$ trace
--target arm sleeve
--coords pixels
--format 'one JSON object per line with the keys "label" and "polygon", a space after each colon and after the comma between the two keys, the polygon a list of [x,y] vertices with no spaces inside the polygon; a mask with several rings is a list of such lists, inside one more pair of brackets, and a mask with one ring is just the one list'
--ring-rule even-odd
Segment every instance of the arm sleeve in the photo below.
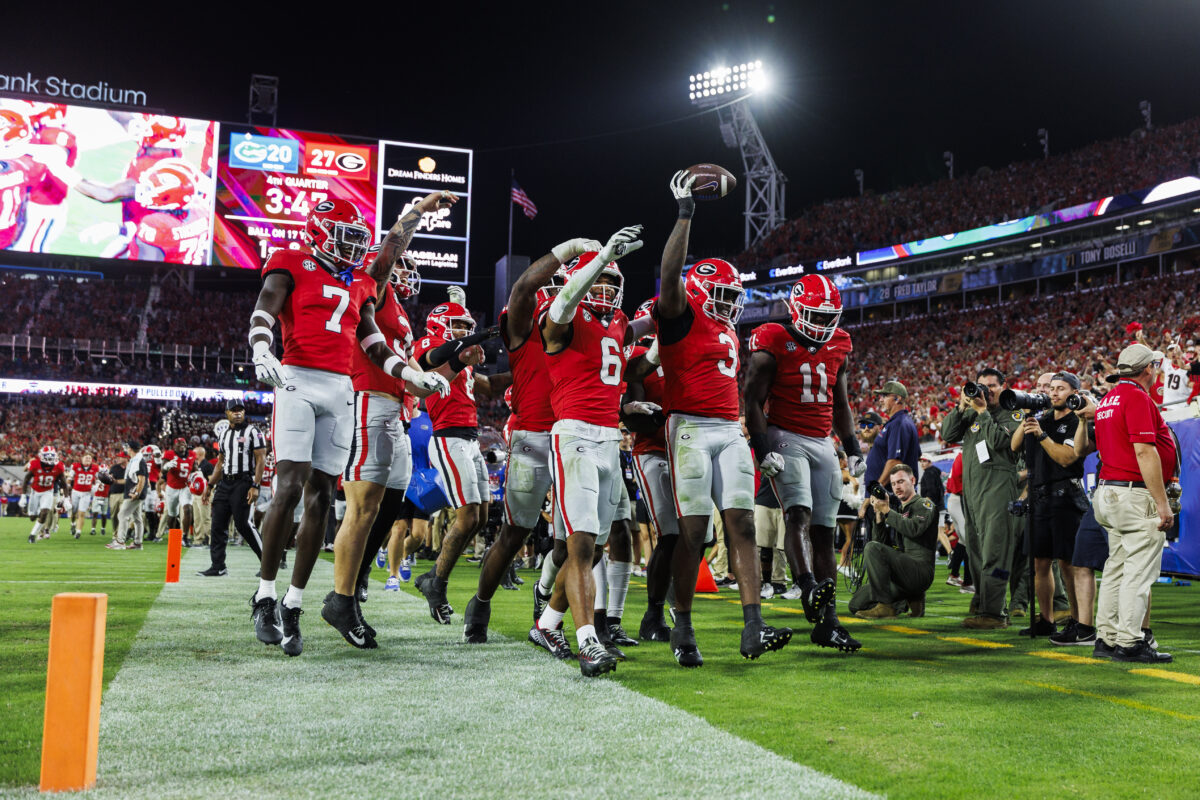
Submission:
{"label": "arm sleeve", "polygon": [[1011,451],[1011,439],[1016,426],[1015,421],[1008,425],[996,421],[991,413],[977,414],[977,420],[979,424],[981,433],[986,440],[990,450],[996,455],[1005,455],[1015,462],[1017,455]]}
{"label": "arm sleeve", "polygon": [[658,338],[662,345],[674,344],[686,337],[694,321],[694,315],[689,302],[685,307],[684,312],[677,317],[667,319],[658,314],[658,307],[656,302],[654,316],[657,324]]}
{"label": "arm sleeve", "polygon": [[961,410],[956,408],[947,414],[942,426],[942,436],[948,442],[961,442],[964,434],[971,421],[978,414],[973,410]]}
{"label": "arm sleeve", "polygon": [[574,272],[552,301],[549,310],[550,319],[561,326],[571,321],[579,304],[587,294],[607,263],[597,255],[583,267]]}
{"label": "arm sleeve", "polygon": [[429,368],[435,368],[449,361],[465,349],[488,339],[492,334],[492,329],[486,329],[465,337],[448,341],[437,347],[422,354],[417,360],[423,367],[427,363]]}

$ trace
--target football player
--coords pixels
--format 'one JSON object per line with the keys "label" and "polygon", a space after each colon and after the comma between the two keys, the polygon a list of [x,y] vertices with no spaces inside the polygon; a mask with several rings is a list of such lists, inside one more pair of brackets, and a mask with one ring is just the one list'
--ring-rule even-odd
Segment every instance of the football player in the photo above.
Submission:
{"label": "football player", "polygon": [[852,653],[862,647],[839,622],[836,609],[836,570],[834,532],[842,491],[841,472],[831,433],[835,430],[846,453],[851,476],[860,477],[865,470],[848,399],[845,362],[853,348],[849,334],[838,326],[842,311],[840,292],[826,276],[806,275],[792,287],[788,303],[792,321],[790,327],[771,322],[755,328],[750,341],[751,356],[746,384],[746,420],[754,452],[763,476],[770,480],[785,515],[786,553],[807,619],[816,624],[809,638],[818,645]]}
{"label": "football player", "polygon": [[97,476],[95,489],[92,498],[90,535],[96,535],[96,523],[99,518],[101,534],[106,535],[107,522],[110,515],[110,497],[113,479],[109,472],[110,466],[102,462]]}
{"label": "football player", "polygon": [[765,625],[761,615],[760,585],[761,575],[753,524],[754,488],[754,463],[740,425],[739,412],[737,323],[743,307],[745,294],[736,268],[721,259],[705,259],[693,265],[685,281],[682,276],[695,206],[690,187],[696,178],[685,170],[675,173],[669,185],[678,205],[677,221],[663,251],[661,293],[652,310],[658,329],[657,345],[665,377],[665,410],[668,415],[667,438],[675,507],[681,529],[671,562],[677,612],[670,645],[680,666],[697,668],[703,664],[691,620],[694,591],[714,506],[721,515],[730,543],[730,564],[738,581],[745,623],[741,636],[740,653],[749,660],[787,645],[793,631]]}
{"label": "football player", "polygon": [[[303,592],[321,548],[336,479],[347,465],[353,430],[354,391],[351,380],[353,348],[363,348],[370,360],[388,374],[426,390],[435,390],[440,384],[395,353],[380,333],[373,317],[377,286],[388,278],[393,260],[379,257],[365,270],[360,270],[373,236],[358,210],[346,200],[330,199],[315,205],[305,224],[306,249],[276,249],[262,267],[263,283],[251,320],[249,337],[258,379],[276,388],[271,430],[276,460],[275,496],[264,520],[260,586],[251,599],[256,636],[266,644],[280,644],[287,655],[296,657],[304,650],[299,625]],[[383,247],[405,250],[423,215],[449,205],[457,199],[449,192],[432,192],[397,221]],[[275,580],[282,553],[289,537],[293,513],[303,494],[304,512],[298,533],[292,581],[280,605],[276,603]],[[282,363],[272,352],[276,319],[282,328],[283,350]]]}
{"label": "football player", "polygon": [[28,118],[32,125],[33,134],[28,151],[37,160],[51,167],[44,172],[42,179],[32,186],[24,229],[13,249],[32,252],[44,252],[65,228],[67,208],[65,200],[68,190],[80,180],[73,170],[78,156],[78,146],[75,135],[65,128],[66,105],[30,101]]}
{"label": "football player", "polygon": [[27,211],[33,188],[41,184],[47,174],[47,167],[26,155],[33,136],[33,126],[24,115],[10,108],[0,108],[0,249],[12,249],[24,231],[28,216]]}
{"label": "football player", "polygon": [[545,610],[530,632],[530,639],[556,655],[568,648],[560,630],[568,604],[575,623],[581,672],[587,678],[615,669],[617,659],[600,643],[592,616],[596,589],[592,572],[597,547],[603,547],[617,513],[622,479],[619,455],[619,409],[625,346],[634,339],[634,331],[620,308],[624,281],[615,259],[640,249],[641,226],[630,226],[615,233],[599,252],[584,252],[569,268],[565,285],[539,315],[538,322],[551,382],[551,402],[556,420],[551,430],[551,455],[554,472],[554,525],[556,538],[566,539],[567,556],[562,575]]}
{"label": "football player", "polygon": [[[499,533],[482,563],[477,591],[468,603],[465,614],[464,638],[469,643],[486,643],[492,598],[503,577],[534,527],[551,483],[550,461],[550,431],[556,419],[550,401],[551,385],[544,352],[534,336],[535,315],[539,307],[552,301],[565,279],[561,266],[590,250],[599,250],[601,243],[576,237],[560,244],[529,267],[515,282],[498,320],[501,338],[508,352],[513,384],[506,392],[506,399],[513,412],[506,427],[509,452],[505,472],[503,519]],[[539,593],[535,583],[535,603]]]}
{"label": "football player", "polygon": [[167,158],[158,161],[140,175],[134,191],[136,202],[150,212],[140,220],[129,245],[128,257],[132,259],[195,265],[203,265],[206,259],[209,239],[208,204],[208,178],[183,159]]}
{"label": "football player", "polygon": [[70,505],[72,521],[72,534],[74,538],[79,539],[86,520],[91,511],[93,500],[93,495],[98,486],[97,477],[100,471],[100,466],[94,463],[93,456],[90,452],[85,452],[80,461],[71,465],[71,488]]}
{"label": "football player", "polygon": [[172,442],[172,447],[164,453],[162,468],[166,478],[158,483],[159,496],[163,498],[167,528],[179,528],[185,531],[189,529],[190,523],[192,497],[188,487],[188,479],[195,466],[192,453],[189,452],[186,439],[179,437]]}
{"label": "football player", "polygon": [[28,540],[31,545],[39,538],[49,538],[49,532],[42,532],[48,528],[52,514],[56,514],[54,499],[55,489],[61,489],[65,491],[66,485],[64,477],[65,467],[59,460],[57,450],[49,444],[41,448],[37,457],[30,460],[27,465],[23,483],[23,493],[28,494],[27,513],[33,524]]}
{"label": "football player", "polygon": [[263,519],[272,502],[275,468],[273,446],[270,434],[266,436],[267,447],[261,484],[252,513],[255,529],[261,529]]}
{"label": "football player", "polygon": [[478,419],[475,397],[477,393],[490,397],[500,396],[511,381],[511,372],[488,376],[476,374],[473,368],[483,361],[484,353],[479,344],[500,333],[495,327],[476,333],[474,321],[464,305],[465,295],[460,287],[452,286],[447,290],[452,301],[436,306],[427,317],[425,334],[413,349],[418,362],[426,371],[443,368],[451,379],[449,396],[428,398],[426,404],[433,430],[428,446],[429,459],[447,489],[451,507],[455,510],[453,522],[443,538],[441,550],[433,567],[413,582],[428,601],[431,617],[441,624],[449,624],[453,611],[446,598],[446,583],[465,546],[484,528],[491,493],[486,463],[478,445]]}

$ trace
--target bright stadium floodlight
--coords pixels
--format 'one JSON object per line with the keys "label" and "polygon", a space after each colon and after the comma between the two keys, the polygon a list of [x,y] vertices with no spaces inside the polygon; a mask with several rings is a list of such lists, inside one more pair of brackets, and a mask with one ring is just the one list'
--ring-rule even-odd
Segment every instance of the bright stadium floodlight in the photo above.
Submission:
{"label": "bright stadium floodlight", "polygon": [[714,105],[754,94],[765,92],[769,89],[769,78],[759,59],[729,67],[721,65],[689,76],[688,95],[690,101],[697,105],[704,106]]}

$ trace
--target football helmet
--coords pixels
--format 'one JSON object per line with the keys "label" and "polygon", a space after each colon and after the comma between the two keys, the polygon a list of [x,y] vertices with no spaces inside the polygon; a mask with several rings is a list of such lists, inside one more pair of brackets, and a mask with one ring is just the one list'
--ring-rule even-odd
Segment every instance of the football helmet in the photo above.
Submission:
{"label": "football helmet", "polygon": [[713,258],[700,261],[692,266],[685,280],[685,290],[689,296],[701,301],[704,313],[714,320],[733,327],[738,323],[744,307],[745,292],[737,269],[727,261]]}
{"label": "football helmet", "polygon": [[42,466],[54,466],[58,461],[58,453],[54,447],[48,445],[41,448],[38,455],[38,459]]}
{"label": "football helmet", "polygon": [[397,296],[401,299],[408,299],[419,294],[421,283],[421,277],[415,259],[406,254],[402,254],[393,267],[389,280]]}
{"label": "football helmet", "polygon": [[187,125],[181,117],[148,114],[142,114],[133,119],[129,126],[129,133],[137,139],[141,148],[158,148],[178,150],[184,148]]}
{"label": "football helmet", "polygon": [[150,462],[161,460],[162,452],[158,446],[150,444],[142,448],[141,453],[145,461]]}
{"label": "football helmet", "polygon": [[[623,298],[623,276],[615,260],[606,265],[581,302],[594,312],[603,316],[620,309]],[[568,280],[599,255],[596,251],[590,251],[582,254],[566,267],[565,275]],[[610,276],[611,283],[600,283],[604,276]]]}
{"label": "football helmet", "polygon": [[793,326],[801,334],[813,341],[822,344],[830,340],[837,329],[843,309],[840,293],[831,280],[821,275],[804,275],[792,288],[788,301]]}
{"label": "football helmet", "polygon": [[[426,321],[426,331],[428,335],[439,337],[447,341],[462,338],[475,332],[475,322],[466,308],[457,303],[449,302],[438,305],[430,312]],[[455,327],[456,323],[470,327]]]}
{"label": "football helmet", "polygon": [[166,158],[155,162],[151,167],[141,174],[135,189],[135,201],[146,208],[165,211],[183,210],[202,197],[201,187],[205,179],[190,163],[178,158]]}
{"label": "football helmet", "polygon": [[338,264],[355,268],[362,265],[374,236],[358,209],[347,200],[335,198],[319,202],[309,214],[305,226],[305,235],[312,250]]}
{"label": "football helmet", "polygon": [[28,118],[17,111],[7,108],[0,108],[0,157],[16,157],[22,155],[26,152],[26,146],[31,142],[33,135],[33,128]]}
{"label": "football helmet", "polygon": [[[658,295],[648,299],[639,305],[632,318],[634,320],[651,317],[654,304],[658,299]],[[639,339],[638,343],[644,346],[648,346],[653,342],[656,337],[656,332],[652,331]]]}
{"label": "football helmet", "polygon": [[567,278],[566,266],[560,266],[551,277],[548,283],[539,288],[536,293],[536,302],[538,306],[556,297],[560,289],[565,285]]}

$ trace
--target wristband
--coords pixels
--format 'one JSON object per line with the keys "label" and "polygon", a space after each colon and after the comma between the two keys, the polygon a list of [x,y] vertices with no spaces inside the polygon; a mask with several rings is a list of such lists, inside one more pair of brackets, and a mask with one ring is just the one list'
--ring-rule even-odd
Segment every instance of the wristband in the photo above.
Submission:
{"label": "wristband", "polygon": [[360,346],[365,353],[371,346],[377,343],[386,343],[386,339],[383,334],[379,332],[375,332],[360,340]]}
{"label": "wristband", "polygon": [[1048,438],[1049,434],[1045,432],[1042,432],[1037,438],[1037,442],[1041,442]]}
{"label": "wristband", "polygon": [[764,433],[751,433],[750,440],[752,450],[756,461],[760,462],[770,452],[770,448],[767,435]]}
{"label": "wristband", "polygon": [[695,209],[695,201],[693,197],[689,196],[684,198],[678,198],[677,201],[679,206],[678,215],[678,219],[682,219],[689,220],[693,217]]}
{"label": "wristband", "polygon": [[252,346],[256,343],[254,338],[257,336],[265,337],[267,343],[272,343],[274,339],[273,331],[269,328],[264,326],[255,326],[250,328],[248,335],[249,342]]}
{"label": "wristband", "polygon": [[390,375],[394,374],[393,371],[398,364],[402,364],[403,362],[399,356],[393,354],[387,358],[383,366],[383,370]]}
{"label": "wristband", "polygon": [[262,319],[262,324],[268,327],[273,327],[276,321],[274,316],[264,310],[256,309],[251,316],[252,323],[256,317]]}

